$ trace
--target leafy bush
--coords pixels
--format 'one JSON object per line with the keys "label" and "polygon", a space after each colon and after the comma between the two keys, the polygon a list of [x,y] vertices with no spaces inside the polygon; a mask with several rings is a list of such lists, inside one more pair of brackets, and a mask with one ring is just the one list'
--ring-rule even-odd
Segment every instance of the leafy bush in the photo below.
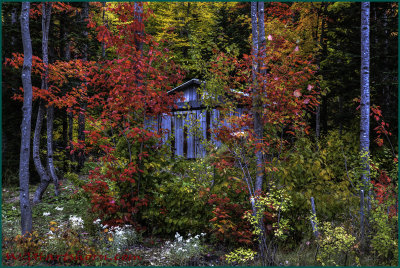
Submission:
{"label": "leafy bush", "polygon": [[355,237],[347,232],[344,227],[340,226],[334,228],[330,222],[324,222],[320,225],[319,230],[321,234],[318,241],[320,247],[318,251],[317,260],[324,266],[331,266],[348,265],[348,262],[351,261],[350,265],[359,265],[359,260],[357,256],[355,250],[357,246]]}
{"label": "leafy bush", "polygon": [[391,216],[389,210],[384,208],[384,204],[380,204],[374,200],[373,205],[371,212],[371,216],[372,230],[370,237],[370,245],[372,249],[372,252],[380,262],[378,262],[382,265],[390,265],[396,266],[398,263],[398,233],[397,229],[398,223],[398,219],[397,215]]}
{"label": "leafy bush", "polygon": [[254,259],[256,255],[258,253],[250,249],[240,248],[239,248],[234,251],[230,253],[225,255],[225,257],[227,261],[229,264],[236,263],[241,264],[254,260]]}
{"label": "leafy bush", "polygon": [[[150,232],[157,234],[171,235],[177,232],[184,234],[191,232],[204,232],[208,225],[208,221],[210,213],[205,205],[208,192],[206,186],[209,182],[208,168],[200,159],[194,162],[190,162],[186,160],[179,160],[168,169],[164,169],[156,174],[164,173],[162,183],[153,186],[152,198],[148,208],[144,210],[142,218],[146,221],[147,226],[151,227]],[[170,175],[165,175],[167,171]]]}
{"label": "leafy bush", "polygon": [[253,238],[250,222],[244,219],[245,212],[251,209],[249,200],[248,191],[243,182],[236,178],[232,178],[221,184],[217,185],[212,189],[212,193],[209,197],[208,202],[214,217],[210,221],[212,225],[211,232],[219,241],[231,245],[251,245]]}
{"label": "leafy bush", "polygon": [[66,172],[68,173],[64,174],[64,178],[70,180],[75,186],[82,187],[80,186],[84,185],[84,182],[83,181],[79,179],[79,175],[75,173],[71,172]]}
{"label": "leafy bush", "polygon": [[[88,181],[83,188],[88,195],[92,206],[92,212],[99,216],[103,222],[115,226],[127,224],[131,224],[136,228],[142,228],[140,217],[141,212],[148,204],[152,194],[152,187],[162,181],[162,176],[158,177],[153,174],[166,163],[163,147],[158,147],[156,139],[150,135],[144,141],[133,141],[129,144],[122,137],[118,141],[116,150],[107,156],[107,161],[103,161],[101,167],[97,166],[95,169],[90,171]],[[129,146],[130,151],[126,150]]]}
{"label": "leafy bush", "polygon": [[317,214],[319,218],[325,221],[338,220],[347,220],[343,211],[350,211],[354,214],[357,214],[359,200],[355,194],[358,190],[355,181],[359,180],[359,173],[354,172],[353,167],[358,166],[359,150],[358,145],[353,135],[349,134],[339,135],[338,131],[332,131],[318,143],[318,150],[313,142],[308,137],[299,137],[294,145],[293,151],[288,154],[286,160],[278,162],[275,166],[280,170],[274,174],[280,183],[288,191],[293,203],[293,205],[288,213],[293,231],[290,236],[295,244],[302,239],[311,235],[311,231],[307,216],[311,208],[310,203],[310,198],[314,197],[316,204]]}

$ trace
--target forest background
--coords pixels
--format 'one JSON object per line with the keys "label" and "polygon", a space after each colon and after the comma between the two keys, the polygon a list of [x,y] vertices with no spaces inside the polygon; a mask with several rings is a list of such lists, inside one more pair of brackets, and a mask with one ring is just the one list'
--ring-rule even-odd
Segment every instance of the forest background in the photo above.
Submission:
{"label": "forest background", "polygon": [[[162,264],[197,265],[209,259],[215,263],[284,264],[287,258],[291,264],[345,264],[397,264],[398,150],[398,4],[393,2],[374,2],[370,4],[370,76],[369,146],[368,157],[360,150],[361,114],[361,4],[354,2],[265,3],[264,10],[255,12],[250,2],[106,3],[53,2],[52,4],[30,4],[29,25],[33,55],[32,68],[33,103],[32,110],[32,154],[29,161],[33,225],[36,237],[34,244],[18,235],[21,212],[17,211],[21,138],[22,106],[23,100],[21,74],[24,58],[24,49],[20,23],[21,3],[2,3],[2,141],[3,261],[18,261],[4,258],[6,252],[15,252],[19,242],[23,254],[36,247],[55,253],[66,249],[96,252],[127,250],[157,240],[159,246],[174,238]],[[195,160],[173,157],[168,142],[160,145],[161,134],[147,128],[144,119],[170,112],[176,97],[168,96],[167,91],[194,77],[206,81],[205,89],[211,97],[203,101],[209,109],[215,106],[215,99],[224,98],[218,109],[230,123],[229,127],[219,126],[210,135],[223,145],[217,148],[205,138],[207,157]],[[117,246],[116,226],[132,237],[130,242]],[[238,104],[249,108],[243,117],[228,116]],[[54,244],[45,243],[49,230],[56,235]],[[71,216],[82,217],[83,226],[75,227]],[[90,235],[96,243],[77,238],[82,232]],[[192,253],[180,260],[178,247]],[[114,226],[114,232],[95,224],[99,218],[102,226]],[[59,236],[68,237],[68,248]],[[183,245],[181,235],[192,241]],[[55,218],[44,216],[50,209]],[[256,42],[259,52],[254,54]],[[210,254],[216,247],[218,254]]]}

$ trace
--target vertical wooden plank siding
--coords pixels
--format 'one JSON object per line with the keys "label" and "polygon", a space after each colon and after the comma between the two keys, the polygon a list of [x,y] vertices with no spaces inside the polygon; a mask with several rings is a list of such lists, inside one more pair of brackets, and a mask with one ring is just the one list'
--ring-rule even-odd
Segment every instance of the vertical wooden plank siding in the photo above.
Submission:
{"label": "vertical wooden plank siding", "polygon": [[176,122],[176,128],[175,126],[176,134],[175,139],[176,155],[181,156],[183,155],[183,116],[182,112],[177,112],[175,114],[177,115],[175,116]]}
{"label": "vertical wooden plank siding", "polygon": [[[213,109],[212,111],[211,120],[211,128],[218,128],[220,125],[220,113],[217,109]],[[215,134],[212,134],[211,136],[211,140],[216,147],[220,147],[221,146],[221,142],[217,140],[216,139]]]}
{"label": "vertical wooden plank siding", "polygon": [[171,148],[172,156],[174,157],[176,154],[176,146],[175,144],[176,140],[175,136],[176,138],[175,119],[175,113],[172,113],[171,122]]}
{"label": "vertical wooden plank siding", "polygon": [[162,142],[165,143],[166,143],[168,139],[171,135],[171,116],[169,115],[164,114],[163,116],[162,114],[162,120],[161,127],[164,134],[162,138]]}
{"label": "vertical wooden plank siding", "polygon": [[[202,97],[197,90],[198,84],[194,85],[192,84],[178,90],[183,90],[184,102],[191,102],[193,110],[176,110],[170,115],[165,114],[156,118],[146,118],[145,123],[146,128],[162,133],[162,142],[165,143],[169,140],[171,143],[171,151],[173,156],[183,156],[187,158],[205,157],[206,153],[205,143],[210,142],[217,147],[221,147],[221,142],[217,140],[212,130],[221,126],[228,126],[229,118],[233,116],[242,116],[245,108],[236,108],[234,112],[230,112],[228,115],[224,116],[216,109],[209,110],[200,107],[200,101]],[[204,91],[204,95],[208,94]]]}

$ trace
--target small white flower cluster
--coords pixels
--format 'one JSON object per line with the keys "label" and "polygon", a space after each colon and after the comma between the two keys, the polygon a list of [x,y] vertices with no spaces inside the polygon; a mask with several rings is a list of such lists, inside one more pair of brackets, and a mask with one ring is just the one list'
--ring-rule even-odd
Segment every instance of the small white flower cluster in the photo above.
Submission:
{"label": "small white flower cluster", "polygon": [[115,251],[116,253],[120,252],[129,246],[133,245],[137,242],[138,238],[137,232],[135,230],[131,225],[125,225],[121,227],[119,226],[113,226],[108,229],[109,226],[107,224],[105,225],[102,224],[100,219],[97,219],[92,223],[99,226],[106,232],[111,236],[109,240],[111,243],[111,249]]}
{"label": "small white flower cluster", "polygon": [[120,252],[129,246],[133,245],[137,242],[138,238],[138,236],[134,228],[130,225],[125,225],[122,227],[118,226],[110,228],[110,233],[113,237],[112,246],[115,251]]}
{"label": "small white flower cluster", "polygon": [[82,220],[83,219],[74,215],[70,215],[69,220],[71,223],[73,228],[83,228],[84,221]]}
{"label": "small white flower cluster", "polygon": [[188,260],[198,257],[203,253],[204,249],[200,242],[201,237],[205,236],[205,233],[202,233],[193,237],[189,234],[187,239],[185,239],[178,233],[176,233],[174,242],[167,241],[164,246],[164,251],[165,257],[167,257],[172,264],[185,265]]}
{"label": "small white flower cluster", "polygon": [[93,220],[93,224],[97,225],[101,225],[101,220],[99,218],[94,221]]}

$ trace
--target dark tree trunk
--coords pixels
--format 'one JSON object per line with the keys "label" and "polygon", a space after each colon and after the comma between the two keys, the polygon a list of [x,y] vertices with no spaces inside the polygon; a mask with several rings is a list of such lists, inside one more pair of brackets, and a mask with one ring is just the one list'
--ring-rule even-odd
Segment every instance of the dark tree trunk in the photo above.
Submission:
{"label": "dark tree trunk", "polygon": [[55,187],[55,195],[58,196],[59,194],[59,184],[54,165],[54,161],[53,156],[54,158],[53,143],[53,133],[54,111],[54,107],[53,105],[49,105],[47,111],[47,163],[49,172]]}
{"label": "dark tree trunk", "polygon": [[21,140],[20,159],[19,172],[20,194],[21,224],[21,231],[22,235],[32,232],[32,214],[29,196],[29,178],[30,176],[29,171],[30,149],[31,124],[32,108],[32,85],[31,80],[32,58],[32,47],[29,26],[29,20],[30,2],[22,2],[21,18],[21,30],[24,55],[24,59],[22,73],[21,77],[24,91],[24,99],[22,111],[23,111],[23,117],[21,127]]}
{"label": "dark tree trunk", "polygon": [[[55,186],[55,195],[58,196],[59,192],[58,178],[55,171],[54,162],[53,155],[54,157],[53,144],[53,134],[54,112],[54,105],[48,105],[47,112],[47,163],[49,174]],[[43,34],[42,48],[43,52],[43,61],[45,66],[49,64],[48,51],[48,37],[50,28],[51,16],[52,3],[46,3],[46,1],[43,5],[43,18],[42,22]],[[45,71],[44,82],[45,86],[44,89],[48,90],[48,67],[45,67]]]}
{"label": "dark tree trunk", "polygon": [[[68,133],[69,147],[68,151],[72,151],[74,148],[73,143],[72,145],[73,137],[73,112],[68,112]],[[69,153],[70,159],[71,162],[75,162],[75,154],[73,153]]]}
{"label": "dark tree trunk", "polygon": [[327,109],[328,103],[328,98],[325,94],[325,96],[322,96],[321,104],[321,113],[322,129],[321,127],[322,133],[326,134],[328,131],[328,107]]}
{"label": "dark tree trunk", "polygon": [[[67,122],[68,126],[67,133],[67,140],[68,140],[67,144],[68,150],[67,148],[66,152],[67,160],[68,158],[71,162],[75,162],[75,155],[74,153],[70,153],[74,148],[73,143],[72,145],[73,137],[73,112],[67,110]],[[64,56],[65,62],[69,62],[71,58],[71,53],[70,46],[71,42],[69,38],[69,33],[67,28],[64,28],[63,38],[65,41]],[[63,21],[63,26],[67,23],[65,19]]]}
{"label": "dark tree trunk", "polygon": [[[11,24],[13,28],[14,26],[15,24],[16,26],[17,20],[17,9],[18,8],[14,7],[11,12]],[[12,48],[15,47],[16,43],[16,37],[17,36],[13,35],[11,37],[11,46]]]}
{"label": "dark tree trunk", "polygon": [[[65,158],[63,162],[63,166],[62,170],[67,173],[68,168],[67,163],[68,165],[68,159],[70,159],[70,155],[67,149],[68,145],[68,117],[67,108],[63,108],[60,112],[61,112],[62,124],[62,146],[65,151],[64,152],[64,156]],[[64,59],[66,62],[66,50],[68,42],[67,25],[67,19],[68,19],[66,15],[68,13],[65,11],[61,14],[60,21],[60,30],[59,37],[61,41],[60,44],[59,53],[59,58]],[[64,87],[62,89],[62,95],[64,96],[68,90]]]}
{"label": "dark tree trunk", "polygon": [[[102,12],[103,10],[102,16],[103,26],[107,25],[106,24],[105,19],[105,12],[106,2],[103,2],[102,5],[103,5],[103,9]],[[102,41],[102,58],[104,59],[106,55],[106,48],[105,43],[106,42]]]}
{"label": "dark tree trunk", "polygon": [[339,114],[339,136],[342,136],[343,125],[342,120],[343,122],[343,102],[342,97],[340,94],[338,97]]}
{"label": "dark tree trunk", "polygon": [[[321,26],[321,33],[319,43],[321,47],[322,48],[317,60],[318,67],[320,67],[320,64],[322,60],[326,58],[327,48],[327,44],[325,40],[326,31],[326,22],[327,18],[326,18],[328,3],[322,3],[321,9],[323,8],[321,16],[322,21]],[[320,136],[321,130],[321,103],[319,103],[317,107],[316,114],[316,138],[318,142]],[[321,90],[320,85],[318,85],[319,90]],[[318,35],[315,37],[318,38]],[[317,147],[318,149],[318,144]]]}
{"label": "dark tree trunk", "polygon": [[69,159],[69,154],[67,149],[66,149],[68,145],[68,130],[67,113],[66,108],[65,108],[61,110],[62,116],[62,135],[63,139],[62,146],[65,150],[64,152],[65,154],[65,161],[63,161],[63,171],[66,172],[68,168],[67,167],[67,162],[66,160]]}
{"label": "dark tree trunk", "polygon": [[[85,128],[86,118],[85,116],[87,104],[86,101],[86,94],[81,96],[80,107],[78,117],[78,141],[82,147],[84,147],[85,141]],[[83,60],[86,61],[88,60],[88,46],[86,42],[88,41],[88,32],[86,27],[84,27],[83,34],[85,42],[83,48]],[[79,147],[77,156],[78,160],[78,170],[81,170],[83,168],[85,161],[85,156],[84,149],[80,148]],[[84,21],[85,26],[89,17],[89,2],[83,2],[82,20]]]}
{"label": "dark tree trunk", "polygon": [[[40,202],[43,194],[47,187],[50,182],[50,178],[47,173],[47,172],[42,164],[40,157],[40,145],[41,131],[43,122],[44,112],[45,108],[41,101],[39,105],[36,123],[33,142],[33,158],[36,170],[40,177],[40,183],[34,195],[33,202],[35,204]],[[43,87],[43,82],[42,85]]]}
{"label": "dark tree trunk", "polygon": [[[51,178],[55,185],[55,194],[58,195],[58,179],[54,172],[52,140],[53,138],[53,116],[49,114],[49,109],[53,109],[53,105],[49,105],[47,115],[47,165],[49,174],[47,173],[42,164],[40,158],[40,137],[44,113],[44,107],[43,103],[39,103],[38,115],[36,123],[34,138],[33,155],[35,166],[41,181],[35,193],[33,202],[36,203],[40,202],[44,192],[46,190]],[[42,48],[44,68],[44,74],[42,78],[42,89],[48,90],[48,65],[49,61],[48,52],[48,39],[50,24],[52,3],[43,2],[42,19]]]}
{"label": "dark tree trunk", "polygon": [[320,134],[320,104],[318,104],[316,112],[316,139],[319,140]]}
{"label": "dark tree trunk", "polygon": [[[81,104],[80,110],[78,116],[78,143],[82,146],[84,146],[85,142],[85,132],[84,134],[85,129],[85,125],[86,119],[85,121],[86,104],[84,100],[83,100]],[[78,152],[77,156],[78,160],[78,170],[82,169],[84,165],[85,159],[84,149],[80,148],[76,151]]]}

